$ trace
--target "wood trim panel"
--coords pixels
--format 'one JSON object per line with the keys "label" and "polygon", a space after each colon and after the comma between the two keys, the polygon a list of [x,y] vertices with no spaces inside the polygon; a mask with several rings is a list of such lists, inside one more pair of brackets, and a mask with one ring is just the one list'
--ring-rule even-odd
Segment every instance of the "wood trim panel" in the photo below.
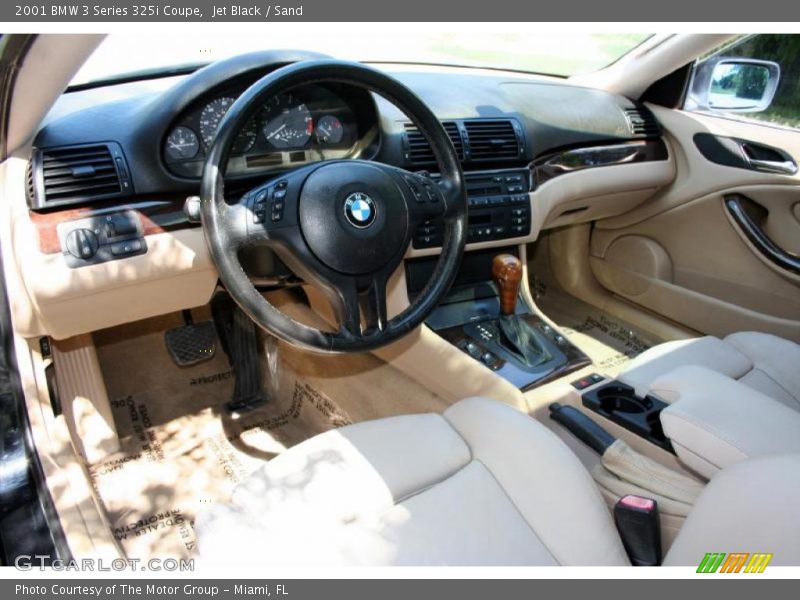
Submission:
{"label": "wood trim panel", "polygon": [[536,184],[540,185],[558,176],[580,170],[592,168],[655,161],[668,160],[669,156],[666,146],[661,138],[651,140],[640,140],[574,148],[547,155],[535,161],[531,166]]}
{"label": "wood trim panel", "polygon": [[152,235],[176,229],[183,229],[198,226],[181,218],[183,204],[183,200],[158,200],[154,199],[99,206],[95,206],[71,208],[49,212],[30,212],[30,218],[36,229],[38,238],[38,247],[43,254],[57,254],[62,252],[57,229],[59,224],[126,210],[134,211],[142,223],[144,235]]}

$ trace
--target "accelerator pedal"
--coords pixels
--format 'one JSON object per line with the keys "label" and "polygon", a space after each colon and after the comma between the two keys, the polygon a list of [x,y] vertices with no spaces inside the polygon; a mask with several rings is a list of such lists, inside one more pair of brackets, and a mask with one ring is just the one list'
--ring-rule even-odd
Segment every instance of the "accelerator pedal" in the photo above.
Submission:
{"label": "accelerator pedal", "polygon": [[255,323],[236,305],[226,295],[218,295],[213,299],[211,304],[214,323],[223,349],[227,354],[234,373],[235,385],[232,400],[225,405],[229,411],[239,413],[246,412],[263,405],[268,401],[262,386],[262,361],[259,355],[259,342]]}
{"label": "accelerator pedal", "polygon": [[166,346],[174,362],[181,367],[191,366],[209,360],[215,356],[217,336],[213,321],[194,323],[189,310],[183,310],[185,325],[168,330],[164,334]]}

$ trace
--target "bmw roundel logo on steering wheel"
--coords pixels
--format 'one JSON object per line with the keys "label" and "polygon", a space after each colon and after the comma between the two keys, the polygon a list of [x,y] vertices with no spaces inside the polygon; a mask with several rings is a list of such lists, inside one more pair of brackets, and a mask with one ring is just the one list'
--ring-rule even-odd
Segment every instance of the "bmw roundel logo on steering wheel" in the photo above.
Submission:
{"label": "bmw roundel logo on steering wheel", "polygon": [[362,192],[353,192],[347,196],[344,206],[345,215],[349,223],[355,227],[361,229],[369,227],[374,222],[376,215],[376,207],[374,202],[370,196]]}

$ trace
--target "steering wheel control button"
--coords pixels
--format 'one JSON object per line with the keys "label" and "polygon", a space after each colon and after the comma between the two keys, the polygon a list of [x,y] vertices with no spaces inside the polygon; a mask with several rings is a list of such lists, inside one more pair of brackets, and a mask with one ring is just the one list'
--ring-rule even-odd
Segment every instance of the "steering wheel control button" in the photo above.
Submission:
{"label": "steering wheel control button", "polygon": [[438,202],[439,200],[438,192],[435,188],[435,184],[431,183],[425,183],[424,186],[427,198],[431,202]]}
{"label": "steering wheel control button", "polygon": [[362,192],[353,192],[346,198],[344,206],[345,215],[350,224],[357,228],[362,229],[369,227],[374,223],[377,213],[377,209],[374,202],[370,196]]}
{"label": "steering wheel control button", "polygon": [[272,194],[271,217],[271,222],[276,223],[282,221],[284,215],[285,201],[287,194],[287,181],[282,181],[277,184],[275,189]]}
{"label": "steering wheel control button", "polygon": [[264,222],[266,214],[266,200],[268,196],[268,190],[261,190],[255,194],[253,202],[253,222],[257,224]]}
{"label": "steering wheel control button", "polygon": [[405,176],[404,179],[412,191],[416,201],[421,203],[425,201],[425,198],[422,192],[420,184],[414,177],[410,176]]}
{"label": "steering wheel control button", "polygon": [[270,188],[260,190],[253,195],[253,207],[252,211],[253,217],[252,219],[253,223],[258,224],[264,223],[266,219],[267,209],[267,203],[270,193]]}

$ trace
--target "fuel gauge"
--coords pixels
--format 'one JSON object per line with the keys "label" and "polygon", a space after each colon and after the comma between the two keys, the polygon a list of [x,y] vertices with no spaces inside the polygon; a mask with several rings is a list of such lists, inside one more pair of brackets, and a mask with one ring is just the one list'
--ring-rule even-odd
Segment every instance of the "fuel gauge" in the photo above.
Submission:
{"label": "fuel gauge", "polygon": [[165,151],[168,158],[174,161],[186,160],[194,158],[198,154],[199,148],[199,141],[197,136],[189,127],[179,126],[170,132],[165,144]]}
{"label": "fuel gauge", "polygon": [[332,115],[325,115],[318,120],[316,128],[316,137],[321,144],[330,145],[334,145],[339,143],[343,140],[344,132],[342,122],[336,117]]}

